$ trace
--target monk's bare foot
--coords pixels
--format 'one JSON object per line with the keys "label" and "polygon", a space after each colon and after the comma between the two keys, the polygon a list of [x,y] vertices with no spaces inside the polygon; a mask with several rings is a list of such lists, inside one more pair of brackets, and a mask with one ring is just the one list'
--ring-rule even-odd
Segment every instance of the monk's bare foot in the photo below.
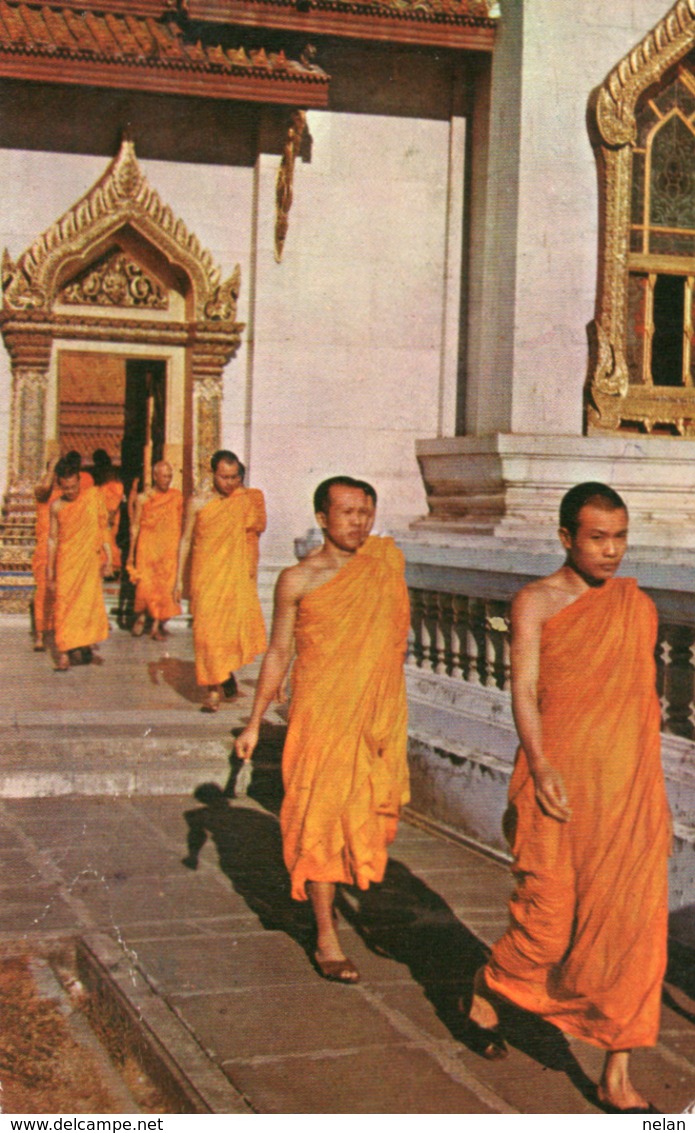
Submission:
{"label": "monk's bare foot", "polygon": [[469,1015],[469,1019],[483,1029],[494,1029],[499,1023],[499,1015],[492,1001],[490,992],[485,982],[483,968],[479,968],[475,975],[473,983],[473,995]]}
{"label": "monk's bare foot", "polygon": [[34,651],[41,652],[45,651],[45,646],[43,638],[43,634],[36,634],[33,647]]}
{"label": "monk's bare foot", "polygon": [[56,671],[64,672],[70,670],[70,660],[68,654],[65,652],[59,654],[58,661],[56,667]]}
{"label": "monk's bare foot", "polygon": [[208,691],[201,710],[208,713],[215,713],[219,710],[220,700],[220,693],[218,688],[210,688]]}
{"label": "monk's bare foot", "polygon": [[144,615],[140,615],[136,620],[131,629],[131,634],[136,637],[142,636],[144,632],[146,619]]}
{"label": "monk's bare foot", "polygon": [[630,1111],[635,1110],[649,1112],[650,1104],[646,1098],[637,1091],[633,1085],[629,1076],[629,1051],[619,1051],[607,1053],[601,1080],[597,1088],[597,1096],[601,1104],[614,1110]]}

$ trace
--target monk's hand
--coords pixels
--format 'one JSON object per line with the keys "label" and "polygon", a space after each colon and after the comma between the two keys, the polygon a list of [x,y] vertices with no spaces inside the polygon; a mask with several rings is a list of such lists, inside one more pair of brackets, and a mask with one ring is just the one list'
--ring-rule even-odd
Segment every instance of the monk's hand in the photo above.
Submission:
{"label": "monk's hand", "polygon": [[257,745],[259,732],[258,726],[248,725],[235,741],[235,748],[238,758],[245,761],[250,760]]}
{"label": "monk's hand", "polygon": [[54,578],[46,579],[46,584],[47,590],[51,592],[55,591],[56,586],[56,582]]}
{"label": "monk's hand", "polygon": [[536,800],[544,813],[560,822],[568,822],[572,812],[569,806],[564,783],[560,772],[550,764],[546,763],[532,772],[533,776]]}

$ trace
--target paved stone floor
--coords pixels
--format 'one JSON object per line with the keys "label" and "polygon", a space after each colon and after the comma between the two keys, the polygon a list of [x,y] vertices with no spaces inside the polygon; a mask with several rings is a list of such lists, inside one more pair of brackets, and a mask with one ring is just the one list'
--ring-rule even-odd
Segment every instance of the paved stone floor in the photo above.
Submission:
{"label": "paved stone floor", "polygon": [[[4,619],[0,665],[0,943],[27,942],[100,932],[106,934],[253,1110],[262,1113],[597,1113],[592,1090],[601,1064],[601,1053],[513,1012],[506,1021],[512,1052],[506,1062],[487,1064],[470,1048],[456,1009],[487,946],[504,929],[509,877],[504,865],[404,823],[395,843],[385,883],[366,894],[344,890],[340,913],[346,949],[362,971],[362,982],[354,988],[321,981],[310,964],[311,928],[306,906],[290,901],[278,832],[280,715],[268,721],[248,798],[229,798],[231,732],[248,714],[254,669],[242,673],[242,697],[211,718],[200,715],[190,668],[190,634],[178,626],[164,649],[117,632],[101,649],[103,664],[56,675],[46,654],[33,654],[22,619]],[[679,1114],[695,1096],[695,974],[683,958],[673,957],[666,988],[660,1045],[635,1055],[635,1078],[662,1111]]]}

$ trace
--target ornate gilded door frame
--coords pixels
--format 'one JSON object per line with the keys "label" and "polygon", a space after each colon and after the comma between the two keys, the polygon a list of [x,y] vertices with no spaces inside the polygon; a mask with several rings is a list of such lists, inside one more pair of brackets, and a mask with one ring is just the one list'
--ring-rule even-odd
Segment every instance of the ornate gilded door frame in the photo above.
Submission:
{"label": "ornate gilded door frame", "polygon": [[[204,477],[211,448],[219,447],[223,369],[239,348],[243,325],[235,320],[240,280],[239,266],[224,283],[210,255],[150,187],[137,162],[132,141],[127,138],[99,181],[14,263],[6,251],[3,260],[0,329],[12,363],[11,428],[9,460],[8,495],[27,492],[39,478],[45,462],[48,374],[55,342],[134,344],[157,351],[185,350],[187,376],[184,475],[185,486],[197,488]],[[166,311],[149,309],[154,273],[125,265],[126,291],[114,284],[114,269],[109,278],[111,293],[101,280],[88,292],[75,294],[74,283],[111,248],[152,248],[166,268],[174,289],[182,298],[174,318],[168,317]]]}
{"label": "ornate gilded door frame", "polygon": [[[633,149],[636,142],[636,108],[641,95],[692,50],[695,42],[695,0],[678,0],[660,22],[613,70],[599,90],[595,102],[595,123],[598,130],[597,151],[599,171],[600,221],[599,277],[586,398],[587,429],[591,433],[618,432],[623,420],[647,419],[651,408],[643,404],[646,394],[630,387],[626,357],[628,271]],[[654,394],[654,412],[658,410]]]}

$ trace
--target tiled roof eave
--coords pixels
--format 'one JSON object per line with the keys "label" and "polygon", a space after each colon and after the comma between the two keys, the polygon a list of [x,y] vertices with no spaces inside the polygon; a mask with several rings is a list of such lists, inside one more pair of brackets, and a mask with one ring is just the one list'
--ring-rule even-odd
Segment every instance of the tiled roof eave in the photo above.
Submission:
{"label": "tiled roof eave", "polygon": [[300,11],[296,5],[285,0],[225,0],[222,6],[218,0],[195,0],[195,17],[220,21],[223,10],[225,21],[244,26],[261,26],[314,34],[322,34],[365,39],[387,40],[492,52],[499,20],[491,18],[424,9],[389,9],[385,6],[352,3],[348,0],[316,0],[308,10]]}
{"label": "tiled roof eave", "polygon": [[96,56],[86,53],[52,46],[0,43],[0,76],[34,81],[169,93],[237,100],[320,107],[328,104],[329,76],[320,70],[276,71],[261,67],[229,67],[177,58],[134,56]]}

